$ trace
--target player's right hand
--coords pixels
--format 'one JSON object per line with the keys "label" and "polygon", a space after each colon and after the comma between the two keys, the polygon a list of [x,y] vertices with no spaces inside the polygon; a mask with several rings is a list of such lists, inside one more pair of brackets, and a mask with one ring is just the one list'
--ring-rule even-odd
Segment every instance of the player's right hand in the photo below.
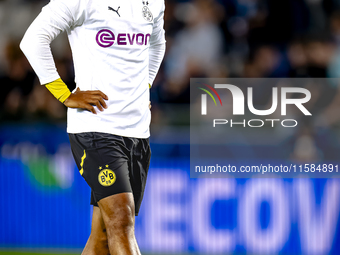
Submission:
{"label": "player's right hand", "polygon": [[108,98],[104,93],[98,90],[92,91],[81,91],[78,87],[77,90],[73,93],[65,100],[64,105],[70,108],[76,108],[85,109],[92,112],[93,114],[97,114],[95,109],[94,106],[95,106],[101,111],[102,111],[107,108],[106,102],[104,101],[109,99]]}

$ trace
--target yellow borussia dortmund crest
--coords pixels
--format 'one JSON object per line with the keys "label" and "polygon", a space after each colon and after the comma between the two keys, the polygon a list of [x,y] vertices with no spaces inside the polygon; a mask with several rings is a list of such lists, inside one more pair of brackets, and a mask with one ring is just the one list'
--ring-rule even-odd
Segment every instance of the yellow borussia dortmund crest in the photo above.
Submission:
{"label": "yellow borussia dortmund crest", "polygon": [[[98,179],[99,183],[103,186],[110,186],[114,184],[116,180],[116,176],[114,172],[113,171],[109,169],[104,169],[102,170],[101,171],[102,167],[100,167],[99,170],[101,170],[100,173],[99,172]],[[105,166],[108,167],[108,165]]]}

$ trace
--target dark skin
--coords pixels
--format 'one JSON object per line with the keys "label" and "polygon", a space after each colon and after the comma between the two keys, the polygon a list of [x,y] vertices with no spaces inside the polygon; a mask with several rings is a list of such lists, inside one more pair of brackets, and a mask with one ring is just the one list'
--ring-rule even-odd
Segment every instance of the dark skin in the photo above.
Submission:
{"label": "dark skin", "polygon": [[[90,91],[81,91],[78,87],[77,90],[73,93],[65,100],[64,105],[70,108],[78,108],[85,109],[93,113],[93,114],[97,114],[95,109],[94,106],[98,106],[97,107],[100,111],[104,111],[104,109],[107,109],[107,104],[106,106],[105,100],[108,100],[108,96],[106,95],[102,92],[98,90]],[[149,109],[151,109],[151,102],[149,102]]]}
{"label": "dark skin", "polygon": [[135,213],[134,202],[132,193],[121,193],[104,198],[98,202],[99,207],[94,206],[93,210],[91,234],[81,255],[141,255],[134,233],[134,226],[135,222],[134,217]]}
{"label": "dark skin", "polygon": [[94,106],[98,106],[96,107],[101,111],[102,111],[107,108],[106,102],[104,101],[109,99],[108,98],[104,93],[98,90],[92,91],[81,91],[78,87],[77,90],[73,93],[65,100],[64,105],[70,108],[78,108],[85,109],[93,113],[93,114],[97,114],[95,109]]}

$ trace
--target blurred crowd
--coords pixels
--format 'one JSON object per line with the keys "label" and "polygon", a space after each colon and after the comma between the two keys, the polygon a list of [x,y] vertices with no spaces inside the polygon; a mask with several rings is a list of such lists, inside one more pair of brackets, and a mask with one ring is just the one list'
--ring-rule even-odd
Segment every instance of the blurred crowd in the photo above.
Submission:
{"label": "blurred crowd", "polygon": [[[163,105],[171,103],[188,104],[190,99],[189,95],[190,77],[243,77],[247,78],[262,77],[340,77],[340,1],[336,0],[166,0],[165,24],[167,47],[166,56],[150,94],[155,114],[153,121],[158,121],[163,113],[157,111]],[[44,0],[0,0],[0,79],[1,87],[0,102],[1,106],[0,117],[1,121],[22,120],[65,120],[66,112],[65,107],[54,99],[44,87],[39,85],[38,81],[30,66],[18,47],[20,41],[28,26],[48,1]],[[62,35],[52,45],[57,68],[61,76],[71,89],[74,89],[72,59],[66,36]],[[327,100],[332,109],[325,109],[331,115],[338,103]],[[337,84],[330,88],[333,94],[337,94]]]}

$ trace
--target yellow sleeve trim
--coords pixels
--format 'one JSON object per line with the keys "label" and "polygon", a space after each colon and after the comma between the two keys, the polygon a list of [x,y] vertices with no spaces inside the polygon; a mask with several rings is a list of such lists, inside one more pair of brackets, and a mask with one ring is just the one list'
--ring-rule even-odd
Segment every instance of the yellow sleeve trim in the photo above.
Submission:
{"label": "yellow sleeve trim", "polygon": [[150,83],[149,84],[149,89],[151,89],[151,87],[152,87]]}
{"label": "yellow sleeve trim", "polygon": [[45,85],[48,90],[61,102],[64,103],[64,102],[71,94],[71,93],[66,84],[59,78],[59,79]]}

